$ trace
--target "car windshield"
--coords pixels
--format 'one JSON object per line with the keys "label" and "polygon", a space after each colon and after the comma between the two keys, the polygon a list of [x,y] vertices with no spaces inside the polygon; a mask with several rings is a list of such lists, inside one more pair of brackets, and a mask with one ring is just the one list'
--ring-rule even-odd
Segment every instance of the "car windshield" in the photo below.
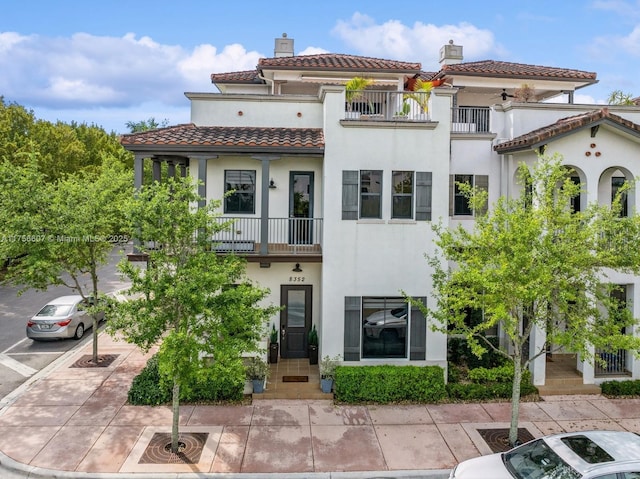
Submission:
{"label": "car windshield", "polygon": [[73,305],[50,305],[45,306],[38,312],[36,316],[44,316],[42,317],[51,316],[62,316],[67,314],[72,310]]}
{"label": "car windshield", "polygon": [[503,454],[503,460],[510,473],[517,479],[579,479],[581,475],[565,462],[540,438]]}

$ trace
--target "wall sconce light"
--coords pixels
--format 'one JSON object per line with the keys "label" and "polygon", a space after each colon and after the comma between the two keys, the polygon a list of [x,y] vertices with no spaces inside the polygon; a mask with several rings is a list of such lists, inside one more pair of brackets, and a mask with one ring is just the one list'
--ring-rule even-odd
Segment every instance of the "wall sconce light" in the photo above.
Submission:
{"label": "wall sconce light", "polygon": [[300,264],[298,263],[297,262],[293,270],[291,271],[296,272],[300,272],[304,271],[300,268]]}
{"label": "wall sconce light", "polygon": [[274,178],[272,178],[269,183],[269,188],[273,189],[277,188],[277,187],[273,179]]}

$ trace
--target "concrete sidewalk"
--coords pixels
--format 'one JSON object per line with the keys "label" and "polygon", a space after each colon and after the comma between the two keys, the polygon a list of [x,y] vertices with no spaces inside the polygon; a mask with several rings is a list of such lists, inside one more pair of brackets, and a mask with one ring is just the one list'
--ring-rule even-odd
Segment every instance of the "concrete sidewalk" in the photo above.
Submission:
{"label": "concrete sidewalk", "polygon": [[[99,350],[101,355],[118,355],[108,367],[92,368],[75,367],[80,359],[92,353],[90,344],[61,359],[49,370],[15,392],[0,413],[0,477],[7,479],[22,477],[42,478],[85,477],[101,478],[260,477],[263,473],[279,477],[317,478],[420,477],[448,477],[448,471],[459,461],[491,452],[477,430],[484,428],[508,427],[511,406],[507,403],[370,406],[337,406],[327,400],[262,400],[251,405],[228,406],[186,405],[181,408],[181,433],[205,433],[203,452],[195,464],[168,464],[140,463],[155,433],[170,433],[172,416],[170,407],[127,406],[127,392],[132,380],[145,365],[147,358],[134,347],[101,334]],[[611,400],[600,396],[548,396],[542,402],[521,404],[520,427],[525,427],[535,436],[564,431],[606,429],[640,431],[640,399]]]}

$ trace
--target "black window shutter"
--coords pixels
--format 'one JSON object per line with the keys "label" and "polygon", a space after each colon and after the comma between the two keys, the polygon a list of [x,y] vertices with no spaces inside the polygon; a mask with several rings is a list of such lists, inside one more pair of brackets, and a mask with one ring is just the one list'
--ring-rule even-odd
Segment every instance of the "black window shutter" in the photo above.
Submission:
{"label": "black window shutter", "polygon": [[342,220],[358,220],[358,207],[359,185],[359,171],[355,170],[343,170],[342,199]]}
{"label": "black window shutter", "polygon": [[[488,193],[489,183],[489,179],[488,175],[475,175],[474,180],[475,186],[478,190],[487,191]],[[487,209],[488,205],[484,205],[478,212],[478,214],[483,215],[487,213]]]}
{"label": "black window shutter", "polygon": [[[416,306],[412,304],[411,309],[410,340],[410,360],[426,360],[426,319],[424,313]],[[412,299],[419,301],[426,306],[426,297],[418,297]]]}
{"label": "black window shutter", "polygon": [[344,361],[360,361],[360,338],[361,334],[360,327],[361,322],[360,319],[361,297],[352,297],[346,296],[345,301],[344,341]]}
{"label": "black window shutter", "polygon": [[432,217],[432,172],[416,172],[416,220],[418,221],[422,220],[431,221]]}

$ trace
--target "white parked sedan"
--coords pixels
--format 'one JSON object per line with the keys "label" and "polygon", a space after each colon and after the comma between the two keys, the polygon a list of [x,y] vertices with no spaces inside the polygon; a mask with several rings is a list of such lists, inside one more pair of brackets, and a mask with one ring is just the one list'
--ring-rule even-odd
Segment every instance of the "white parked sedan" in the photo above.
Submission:
{"label": "white parked sedan", "polygon": [[[34,340],[55,339],[72,338],[79,339],[83,337],[85,331],[93,326],[93,320],[90,313],[86,310],[89,306],[89,302],[85,300],[79,295],[69,295],[57,298],[48,303],[27,322],[26,331],[27,337]],[[104,312],[99,312],[99,320],[104,320]]]}
{"label": "white parked sedan", "polygon": [[451,471],[450,479],[636,479],[640,479],[640,437],[637,433],[616,431],[589,431],[585,432],[565,433],[552,435],[530,441],[507,452],[483,456],[463,461]]}

